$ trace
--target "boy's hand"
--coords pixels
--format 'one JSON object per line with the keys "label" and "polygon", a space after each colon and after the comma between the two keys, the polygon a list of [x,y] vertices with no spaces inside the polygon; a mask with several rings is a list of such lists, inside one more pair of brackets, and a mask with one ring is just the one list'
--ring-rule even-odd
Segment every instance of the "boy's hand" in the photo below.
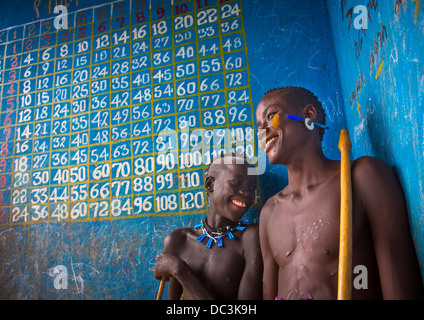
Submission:
{"label": "boy's hand", "polygon": [[155,268],[155,278],[159,280],[165,278],[168,282],[170,277],[178,278],[178,275],[186,265],[184,261],[174,255],[169,253],[164,252],[159,255],[156,261]]}

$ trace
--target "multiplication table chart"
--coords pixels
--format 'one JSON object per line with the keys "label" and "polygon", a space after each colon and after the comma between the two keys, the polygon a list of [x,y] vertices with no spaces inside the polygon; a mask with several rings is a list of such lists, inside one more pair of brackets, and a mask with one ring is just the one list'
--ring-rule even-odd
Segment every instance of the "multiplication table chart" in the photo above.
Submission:
{"label": "multiplication table chart", "polygon": [[0,31],[1,114],[0,119],[0,224],[20,224],[53,221],[80,221],[137,217],[148,215],[180,214],[205,212],[207,203],[204,187],[204,176],[211,159],[223,152],[241,152],[252,158],[255,154],[253,111],[249,81],[249,69],[241,0],[134,0],[113,2],[68,13],[68,28],[55,30],[53,17]]}

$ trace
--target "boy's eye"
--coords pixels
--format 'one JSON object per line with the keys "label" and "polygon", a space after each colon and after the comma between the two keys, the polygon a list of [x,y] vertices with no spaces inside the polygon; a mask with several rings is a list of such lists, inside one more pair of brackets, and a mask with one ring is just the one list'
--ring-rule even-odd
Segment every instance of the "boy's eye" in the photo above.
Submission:
{"label": "boy's eye", "polygon": [[267,119],[270,120],[274,117],[277,112],[272,112],[267,115]]}

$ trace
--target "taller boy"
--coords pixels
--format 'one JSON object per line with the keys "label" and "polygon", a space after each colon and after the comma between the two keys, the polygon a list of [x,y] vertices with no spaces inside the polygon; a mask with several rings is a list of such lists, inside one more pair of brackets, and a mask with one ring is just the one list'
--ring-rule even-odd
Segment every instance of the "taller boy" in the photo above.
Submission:
{"label": "taller boy", "polygon": [[[288,170],[288,186],[269,199],[261,211],[260,220],[260,240],[264,264],[263,289],[265,299],[337,299],[337,283],[340,207],[340,162],[327,159],[323,153],[321,145],[323,130],[319,124],[324,124],[325,116],[321,103],[310,91],[299,87],[288,87],[272,90],[263,97],[256,110],[257,128],[266,130],[266,141],[263,146],[271,164],[284,164]],[[353,289],[352,299],[408,299],[422,297],[422,282],[409,230],[406,206],[401,188],[393,172],[383,161],[370,157],[362,157],[352,162],[353,220],[353,266],[365,266],[367,271],[367,289]],[[299,123],[299,117],[307,120]]]}

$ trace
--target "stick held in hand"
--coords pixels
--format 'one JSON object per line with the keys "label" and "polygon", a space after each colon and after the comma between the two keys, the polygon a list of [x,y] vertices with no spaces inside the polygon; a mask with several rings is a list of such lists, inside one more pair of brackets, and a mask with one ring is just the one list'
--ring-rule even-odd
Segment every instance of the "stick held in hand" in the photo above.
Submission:
{"label": "stick held in hand", "polygon": [[352,282],[352,196],[351,173],[350,157],[351,143],[347,129],[342,129],[338,146],[341,153],[341,170],[340,174],[341,184],[340,226],[340,239],[339,256],[338,279],[338,292],[337,296],[338,300],[351,300]]}
{"label": "stick held in hand", "polygon": [[160,284],[159,289],[156,300],[161,300],[162,298],[163,293],[166,281],[165,278],[162,278]]}

